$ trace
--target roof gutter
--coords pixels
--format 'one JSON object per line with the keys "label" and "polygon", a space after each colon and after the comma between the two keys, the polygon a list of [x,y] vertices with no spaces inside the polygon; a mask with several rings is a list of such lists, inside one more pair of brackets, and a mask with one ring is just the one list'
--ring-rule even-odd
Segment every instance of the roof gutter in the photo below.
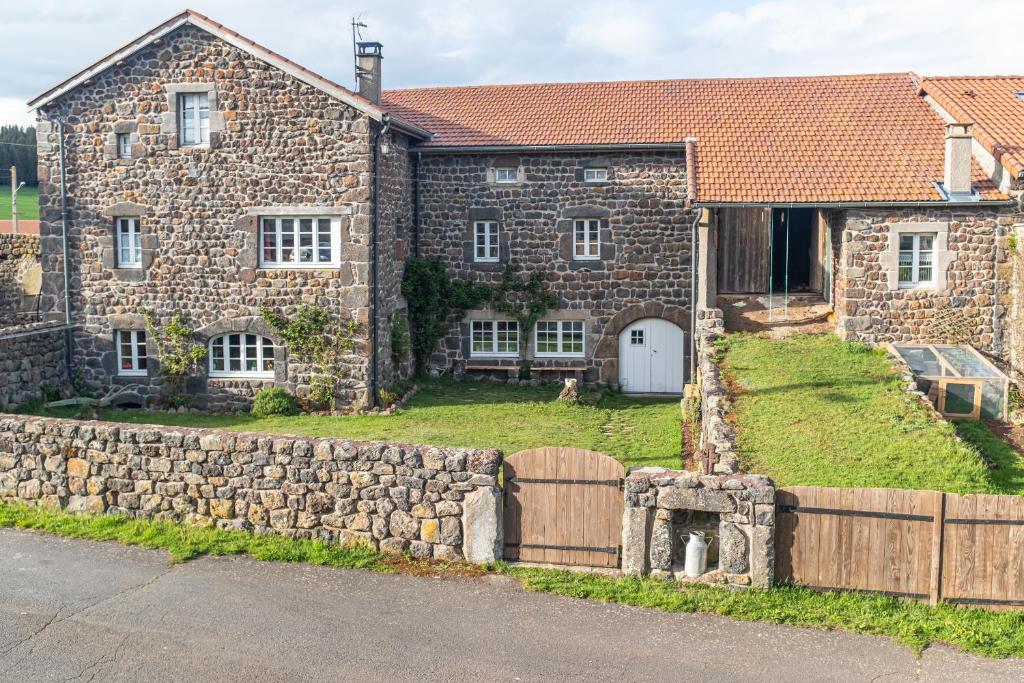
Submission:
{"label": "roof gutter", "polygon": [[480,154],[546,152],[606,152],[629,151],[677,151],[685,149],[686,143],[680,142],[671,143],[633,143],[611,144],[585,144],[575,145],[571,144],[549,145],[488,145],[466,146],[424,146],[415,148],[415,152],[423,154]]}

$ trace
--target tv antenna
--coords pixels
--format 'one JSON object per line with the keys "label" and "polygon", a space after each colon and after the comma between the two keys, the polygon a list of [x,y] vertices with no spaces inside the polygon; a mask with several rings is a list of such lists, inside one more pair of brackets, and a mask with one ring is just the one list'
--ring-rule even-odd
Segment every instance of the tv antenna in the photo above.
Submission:
{"label": "tv antenna", "polygon": [[361,74],[361,70],[358,61],[358,51],[357,46],[359,42],[363,40],[361,29],[367,28],[367,24],[362,22],[362,13],[353,16],[351,23],[352,25],[352,43],[355,80],[355,87],[358,92],[359,85],[359,78]]}

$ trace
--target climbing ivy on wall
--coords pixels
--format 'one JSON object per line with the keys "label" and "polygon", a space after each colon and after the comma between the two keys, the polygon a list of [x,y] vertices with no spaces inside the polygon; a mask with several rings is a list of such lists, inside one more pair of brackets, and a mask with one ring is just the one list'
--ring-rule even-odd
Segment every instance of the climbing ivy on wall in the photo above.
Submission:
{"label": "climbing ivy on wall", "polygon": [[193,331],[185,325],[180,314],[175,314],[167,325],[159,327],[151,311],[142,310],[148,329],[148,337],[155,347],[159,361],[159,370],[166,380],[163,399],[170,407],[178,407],[188,405],[191,401],[184,390],[187,377],[195,373],[199,364],[207,355],[207,348],[193,341]]}
{"label": "climbing ivy on wall", "polygon": [[425,371],[437,344],[449,330],[452,317],[471,309],[490,306],[518,321],[524,340],[529,338],[528,332],[542,316],[557,306],[557,297],[548,288],[544,273],[537,271],[528,276],[520,275],[518,265],[510,262],[504,270],[500,284],[496,286],[490,284],[452,279],[443,264],[438,259],[414,258],[407,263],[401,291],[408,301],[413,354],[418,372]]}

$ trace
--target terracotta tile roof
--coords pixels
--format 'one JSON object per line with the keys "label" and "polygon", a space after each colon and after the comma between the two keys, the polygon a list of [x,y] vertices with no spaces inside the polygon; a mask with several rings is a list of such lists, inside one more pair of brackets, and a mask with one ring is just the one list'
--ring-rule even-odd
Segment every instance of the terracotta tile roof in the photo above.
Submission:
{"label": "terracotta tile roof", "polygon": [[[977,141],[1017,178],[1024,174],[1024,76],[993,76],[989,77],[929,77],[922,80],[922,90],[935,99],[938,104],[960,122],[974,123],[973,133]],[[1015,93],[1022,93],[1020,98]]]}
{"label": "terracotta tile roof", "polygon": [[[651,81],[427,88],[385,91],[381,107],[436,134],[424,147],[682,143],[689,136],[696,136],[698,200],[706,202],[765,202],[782,203],[942,201],[933,183],[942,181],[944,160],[944,123],[919,94],[919,87],[912,73],[825,77]],[[976,167],[976,185],[987,199],[1003,199]]]}

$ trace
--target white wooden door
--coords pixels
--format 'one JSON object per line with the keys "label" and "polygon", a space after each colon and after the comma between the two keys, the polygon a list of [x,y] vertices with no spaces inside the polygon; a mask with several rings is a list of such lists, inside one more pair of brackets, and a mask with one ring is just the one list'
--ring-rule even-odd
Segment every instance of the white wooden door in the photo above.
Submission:
{"label": "white wooden door", "polygon": [[678,394],[683,393],[685,333],[677,326],[669,321],[657,318],[645,318],[631,324],[620,333],[619,344],[619,381],[624,392],[631,393],[655,393]]}

